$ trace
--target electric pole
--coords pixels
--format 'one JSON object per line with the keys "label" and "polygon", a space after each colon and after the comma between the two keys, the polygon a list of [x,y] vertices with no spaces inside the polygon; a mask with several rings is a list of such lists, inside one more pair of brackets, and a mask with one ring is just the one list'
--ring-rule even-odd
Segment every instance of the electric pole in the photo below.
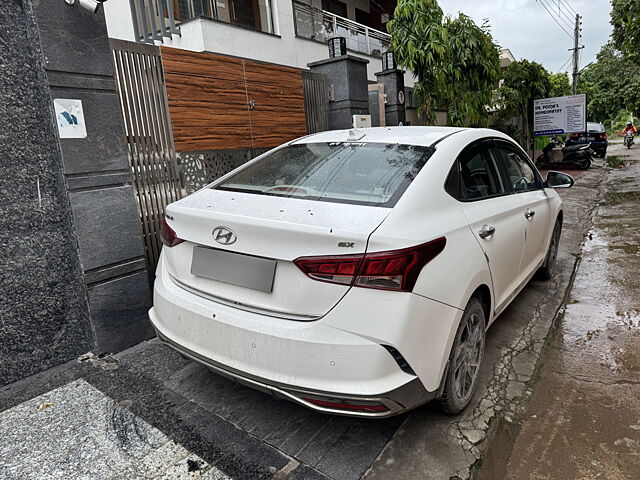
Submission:
{"label": "electric pole", "polygon": [[579,50],[585,47],[580,45],[581,31],[581,19],[582,17],[578,14],[576,14],[574,33],[574,48],[572,49],[573,53],[573,82],[572,87],[573,95],[577,94],[578,87],[579,73]]}

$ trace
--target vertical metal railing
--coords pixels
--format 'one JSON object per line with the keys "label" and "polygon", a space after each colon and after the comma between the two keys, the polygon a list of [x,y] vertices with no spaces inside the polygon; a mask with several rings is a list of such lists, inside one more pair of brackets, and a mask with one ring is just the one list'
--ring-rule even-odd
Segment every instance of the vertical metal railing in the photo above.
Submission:
{"label": "vertical metal railing", "polygon": [[177,200],[183,196],[184,192],[181,186],[171,126],[161,57],[159,47],[117,40],[111,40],[116,83],[122,110],[130,164],[133,178],[145,247],[145,255],[148,270],[152,279],[162,247],[159,237],[162,219],[166,205]]}
{"label": "vertical metal railing", "polygon": [[314,72],[306,71],[302,71],[303,89],[305,112],[307,131],[309,134],[328,130],[328,115],[329,93],[328,81],[325,75]]}
{"label": "vertical metal railing", "polygon": [[[180,29],[176,22],[173,0],[129,0],[130,7],[135,36],[138,41],[153,44],[155,40],[162,42],[164,37],[170,38],[174,35],[180,35]],[[192,0],[189,0],[190,12],[194,11]],[[193,18],[193,13],[189,18]]]}

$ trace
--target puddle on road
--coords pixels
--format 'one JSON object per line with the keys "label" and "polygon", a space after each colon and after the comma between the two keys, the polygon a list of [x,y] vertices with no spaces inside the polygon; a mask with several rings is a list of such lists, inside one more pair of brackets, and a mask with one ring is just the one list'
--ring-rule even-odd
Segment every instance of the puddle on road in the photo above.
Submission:
{"label": "puddle on road", "polygon": [[[566,373],[568,378],[594,382],[594,389],[603,388],[603,394],[598,400],[603,403],[611,402],[610,409],[614,411],[620,401],[618,392],[607,397],[606,392],[615,385],[637,380],[640,367],[640,260],[640,179],[621,172],[611,172],[608,185],[610,189],[630,189],[622,192],[606,191],[594,227],[587,233],[581,262],[570,297],[551,341],[545,368],[549,375]],[[612,437],[611,446],[615,450],[626,446],[620,438],[622,425],[603,414],[598,420],[579,395],[580,387],[565,391],[540,395],[537,400],[542,404],[553,401],[556,395],[567,396],[558,401],[558,406],[571,400],[574,409],[585,410],[579,414],[571,414],[571,430],[587,432],[597,428],[601,437]],[[482,480],[504,478],[514,445],[515,439],[528,420],[521,419],[514,423],[501,422],[483,458],[478,478]],[[625,435],[632,437],[640,428],[639,419]],[[543,377],[540,381],[548,387],[557,386],[552,378]],[[585,467],[585,471],[598,470],[596,464]],[[529,421],[528,428],[535,433],[537,427]],[[548,421],[553,425],[558,419],[552,418]],[[608,387],[597,382],[612,383]],[[582,421],[587,422],[582,426],[577,424]]]}

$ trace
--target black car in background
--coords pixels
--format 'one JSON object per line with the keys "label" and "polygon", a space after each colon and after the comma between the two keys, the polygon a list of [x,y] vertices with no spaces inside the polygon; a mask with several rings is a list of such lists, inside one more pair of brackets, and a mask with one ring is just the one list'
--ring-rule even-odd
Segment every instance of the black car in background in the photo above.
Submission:
{"label": "black car in background", "polygon": [[573,146],[575,145],[591,143],[591,149],[595,151],[596,155],[603,159],[606,154],[608,144],[607,135],[603,123],[589,122],[587,124],[587,132],[570,134],[565,143],[566,146]]}

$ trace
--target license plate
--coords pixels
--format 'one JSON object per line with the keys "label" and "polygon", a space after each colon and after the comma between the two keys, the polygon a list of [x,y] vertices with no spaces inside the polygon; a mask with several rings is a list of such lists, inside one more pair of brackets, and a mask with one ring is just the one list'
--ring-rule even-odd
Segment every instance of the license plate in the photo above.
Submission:
{"label": "license plate", "polygon": [[193,250],[191,273],[197,276],[252,289],[267,292],[272,291],[277,261],[274,260],[204,247],[195,246]]}

